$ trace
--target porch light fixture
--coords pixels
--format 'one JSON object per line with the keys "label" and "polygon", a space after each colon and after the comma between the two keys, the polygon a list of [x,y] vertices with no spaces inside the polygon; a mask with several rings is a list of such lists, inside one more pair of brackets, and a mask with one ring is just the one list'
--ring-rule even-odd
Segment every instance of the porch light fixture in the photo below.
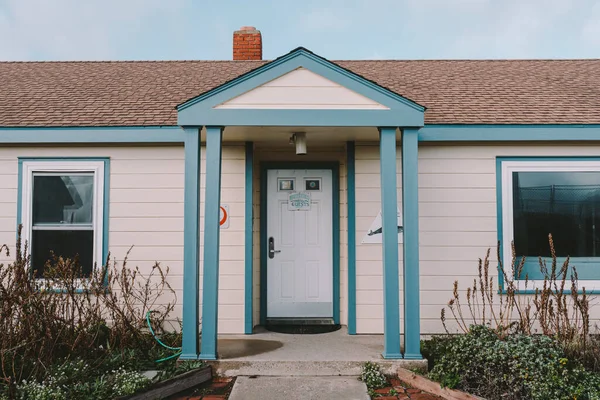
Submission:
{"label": "porch light fixture", "polygon": [[296,154],[299,155],[307,155],[306,134],[305,132],[295,132],[290,138],[290,144],[295,144],[296,148]]}

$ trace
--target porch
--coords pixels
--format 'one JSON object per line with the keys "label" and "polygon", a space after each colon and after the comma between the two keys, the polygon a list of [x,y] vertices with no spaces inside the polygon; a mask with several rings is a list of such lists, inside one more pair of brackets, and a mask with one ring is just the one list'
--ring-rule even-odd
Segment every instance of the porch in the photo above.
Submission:
{"label": "porch", "polygon": [[[381,226],[376,230],[381,239],[383,272],[379,291],[384,295],[381,307],[383,337],[372,339],[382,341],[380,353],[386,359],[422,359],[419,347],[420,332],[419,302],[417,164],[418,141],[417,132],[423,124],[423,107],[309,52],[301,48],[178,106],[178,120],[185,133],[184,272],[183,282],[183,359],[223,360],[223,349],[218,347],[219,306],[220,222],[223,147],[230,143],[245,143],[245,172],[244,331],[251,335],[258,321],[262,326],[269,316],[281,318],[325,317],[340,325],[340,300],[347,301],[347,335],[356,335],[356,286],[355,275],[357,238],[355,228],[354,151],[356,142],[378,142],[377,160],[379,165]],[[271,260],[282,260],[293,266],[294,262],[308,266],[304,256],[307,249],[298,250],[298,259],[290,258],[276,245],[283,242],[270,233],[288,226],[281,221],[295,220],[288,212],[306,213],[313,203],[311,198],[316,198],[328,207],[326,228],[312,236],[318,245],[329,242],[330,248],[323,250],[330,269],[324,283],[332,289],[323,300],[296,302],[295,298],[274,312],[273,302],[266,299],[272,284],[266,284],[269,271],[281,271]],[[287,159],[269,167],[289,174],[267,176],[269,169],[256,151],[261,146],[276,146],[288,142],[290,134],[308,140],[310,150],[333,143],[340,144],[345,148],[347,201],[347,244],[339,241],[340,201],[336,196],[339,186],[339,160],[319,160],[329,162],[311,166],[296,159]],[[339,267],[340,253],[347,254],[348,279],[344,294],[340,296]],[[399,227],[403,232],[403,289],[399,284]],[[276,207],[267,207],[265,198],[261,197],[259,212],[254,196],[256,188],[262,196],[270,196],[281,203]],[[402,193],[398,194],[397,151],[400,146],[402,154]],[[298,193],[308,206],[290,211],[292,196]],[[401,351],[400,293],[404,306],[404,352]],[[285,214],[268,216],[277,229],[266,227],[267,211],[279,210]],[[205,188],[200,185],[202,154],[205,154]],[[290,288],[297,283],[290,279],[284,284],[280,278],[272,280],[282,287]],[[301,145],[296,141],[296,155],[306,154],[306,141]],[[255,168],[260,169],[260,188],[254,187]],[[402,227],[397,225],[400,196],[402,200]],[[202,243],[200,239],[200,209],[204,210]],[[255,289],[253,276],[259,271],[260,287]],[[290,341],[280,352],[295,352]],[[259,306],[254,303],[256,289],[261,292]],[[287,313],[289,304],[302,315]],[[256,269],[253,264],[254,258],[260,258],[260,269]],[[261,213],[259,228],[252,216]],[[257,241],[254,236],[257,227],[261,238]],[[321,194],[310,192],[309,183]],[[310,276],[309,272],[303,271],[296,276]],[[306,279],[304,289],[313,287]],[[206,195],[201,205],[201,191]],[[346,348],[340,354],[351,354]],[[312,346],[307,337],[305,345]],[[297,247],[290,241],[289,248]],[[317,169],[316,176],[309,171]],[[201,346],[197,339],[201,335]]]}
{"label": "porch", "polygon": [[364,363],[369,362],[377,363],[385,373],[394,374],[398,367],[425,370],[427,366],[427,360],[387,360],[381,357],[384,350],[384,337],[380,335],[348,335],[347,328],[343,327],[339,330],[328,333],[307,335],[274,333],[260,328],[251,336],[243,335],[224,335],[219,337],[218,341],[220,360],[209,362],[218,375],[233,376],[358,376]]}

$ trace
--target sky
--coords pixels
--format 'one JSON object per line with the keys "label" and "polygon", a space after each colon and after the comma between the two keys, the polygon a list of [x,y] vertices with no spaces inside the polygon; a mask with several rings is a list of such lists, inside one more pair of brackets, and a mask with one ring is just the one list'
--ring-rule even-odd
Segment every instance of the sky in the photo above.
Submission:
{"label": "sky", "polygon": [[227,60],[232,58],[232,32],[242,26],[254,26],[263,33],[263,59],[273,59],[299,46],[303,46],[328,59],[485,59],[528,58],[600,58],[600,0],[227,0],[0,0],[0,61],[59,60],[177,60],[182,59]]}

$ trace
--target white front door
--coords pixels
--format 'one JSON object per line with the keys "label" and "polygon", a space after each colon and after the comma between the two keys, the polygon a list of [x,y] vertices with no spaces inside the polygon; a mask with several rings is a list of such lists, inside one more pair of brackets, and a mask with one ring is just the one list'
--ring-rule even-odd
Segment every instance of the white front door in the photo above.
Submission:
{"label": "white front door", "polygon": [[298,169],[296,170],[268,170],[267,186],[267,318],[333,318],[333,260],[332,237],[333,232],[332,215],[332,170],[312,170]]}

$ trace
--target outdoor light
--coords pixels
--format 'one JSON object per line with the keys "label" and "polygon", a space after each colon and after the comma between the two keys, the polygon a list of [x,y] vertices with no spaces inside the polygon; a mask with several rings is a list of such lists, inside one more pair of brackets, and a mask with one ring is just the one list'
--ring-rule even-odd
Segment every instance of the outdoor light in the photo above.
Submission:
{"label": "outdoor light", "polygon": [[295,144],[296,148],[296,154],[299,155],[307,155],[306,134],[305,132],[297,132],[292,135],[289,142]]}

